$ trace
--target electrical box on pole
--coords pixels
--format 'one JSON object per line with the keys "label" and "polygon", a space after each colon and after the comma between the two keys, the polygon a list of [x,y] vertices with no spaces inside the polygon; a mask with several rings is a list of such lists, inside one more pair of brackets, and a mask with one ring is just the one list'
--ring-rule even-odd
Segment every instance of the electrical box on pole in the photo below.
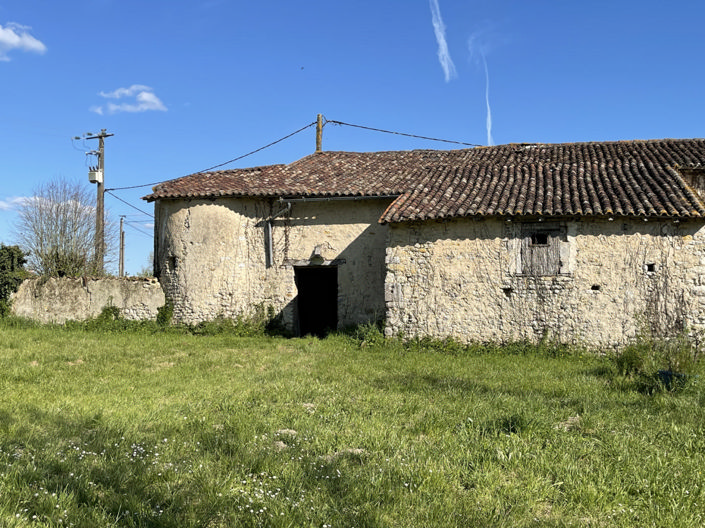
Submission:
{"label": "electrical box on pole", "polygon": [[103,171],[96,167],[89,167],[88,178],[90,183],[103,183]]}

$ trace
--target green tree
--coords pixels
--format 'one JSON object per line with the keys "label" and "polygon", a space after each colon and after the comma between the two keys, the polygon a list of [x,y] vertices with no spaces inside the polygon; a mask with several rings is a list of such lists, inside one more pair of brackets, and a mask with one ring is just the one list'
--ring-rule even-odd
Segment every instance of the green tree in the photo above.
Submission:
{"label": "green tree", "polygon": [[17,246],[7,246],[0,243],[0,317],[4,317],[9,311],[9,305],[10,295],[16,291],[24,279],[28,277],[28,272],[23,268],[26,263],[26,258],[21,249]]}

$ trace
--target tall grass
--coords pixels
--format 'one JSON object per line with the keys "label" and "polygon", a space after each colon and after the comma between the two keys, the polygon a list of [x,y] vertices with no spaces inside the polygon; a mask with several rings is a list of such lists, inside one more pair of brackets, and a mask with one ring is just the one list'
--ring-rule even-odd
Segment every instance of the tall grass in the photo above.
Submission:
{"label": "tall grass", "polygon": [[84,326],[50,328],[0,321],[0,526],[269,526],[273,527],[544,526],[703,526],[704,501],[702,486],[705,457],[705,392],[697,370],[680,392],[642,392],[617,370],[613,359],[549,346],[462,346],[452,342],[385,342],[371,327],[321,340],[315,338],[241,337],[225,331],[195,333],[143,325],[109,332]]}

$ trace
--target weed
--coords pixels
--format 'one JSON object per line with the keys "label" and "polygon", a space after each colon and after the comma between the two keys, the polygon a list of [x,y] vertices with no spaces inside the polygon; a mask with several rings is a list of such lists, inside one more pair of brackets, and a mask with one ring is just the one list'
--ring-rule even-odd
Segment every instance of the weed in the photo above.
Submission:
{"label": "weed", "polygon": [[483,435],[488,435],[492,436],[497,435],[508,435],[521,433],[529,429],[531,425],[531,421],[527,419],[522,414],[512,414],[495,418],[487,423],[481,430]]}
{"label": "weed", "polygon": [[349,336],[362,347],[382,346],[387,342],[383,332],[383,322],[370,322],[352,327],[343,331],[342,333]]}
{"label": "weed", "polygon": [[166,301],[164,305],[158,308],[157,311],[156,322],[159,327],[165,328],[171,325],[173,317],[173,305],[170,301]]}
{"label": "weed", "polygon": [[119,308],[109,303],[107,306],[103,307],[100,314],[97,316],[96,320],[100,323],[116,321],[120,319],[122,314]]}
{"label": "weed", "polygon": [[619,375],[633,380],[640,391],[650,394],[662,389],[671,390],[679,389],[684,386],[688,376],[695,372],[700,352],[699,346],[686,333],[682,332],[673,338],[652,338],[640,336],[632,343],[613,356],[613,360]]}
{"label": "weed", "polygon": [[209,335],[218,335],[225,334],[237,337],[245,337],[264,336],[265,332],[265,325],[262,320],[254,319],[248,319],[241,317],[234,319],[220,317],[215,319],[198,323],[188,327],[191,333],[202,336]]}
{"label": "weed", "polygon": [[272,306],[258,305],[251,316],[239,316],[235,319],[226,317],[220,317],[210,320],[187,326],[190,332],[196,335],[216,335],[225,334],[237,337],[253,337],[269,335],[285,335],[285,333],[279,317]]}

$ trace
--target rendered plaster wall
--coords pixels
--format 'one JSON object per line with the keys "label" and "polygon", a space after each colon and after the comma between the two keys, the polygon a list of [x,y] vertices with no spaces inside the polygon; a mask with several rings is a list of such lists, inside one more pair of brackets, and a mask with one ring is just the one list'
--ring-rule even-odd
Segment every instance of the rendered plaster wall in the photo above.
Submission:
{"label": "rendered plaster wall", "polygon": [[45,323],[63,323],[69,320],[84,320],[99,315],[103,308],[110,306],[119,307],[122,317],[131,320],[152,320],[156,318],[158,309],[165,304],[165,298],[159,282],[154,279],[128,278],[123,279],[115,278],[94,279],[88,278],[50,278],[48,279],[29,279],[24,281],[16,293],[12,296],[11,308],[12,314]]}
{"label": "rendered plaster wall", "polygon": [[531,276],[521,273],[522,224],[493,220],[457,219],[452,221],[392,225],[390,231],[385,292],[387,310],[386,335],[450,337],[463,341],[506,341],[518,339],[538,340],[546,336],[565,342],[604,347],[619,347],[645,328],[665,333],[685,327],[694,333],[705,329],[705,235],[701,224],[628,220],[567,221],[562,223],[564,236],[560,243],[560,271],[552,276]]}
{"label": "rendered plaster wall", "polygon": [[[215,200],[172,201],[163,199],[156,204],[156,237],[155,266],[167,298],[173,303],[175,322],[194,323],[221,317],[232,318],[253,316],[258,310],[273,310],[287,329],[296,331],[297,318],[295,272],[297,266],[338,266],[338,327],[381,319],[384,313],[385,246],[388,228],[377,223],[389,200],[344,200],[293,202],[289,211],[278,201],[237,198],[219,198]],[[273,265],[267,267],[265,225],[266,219],[275,217],[272,221],[272,245]]]}

